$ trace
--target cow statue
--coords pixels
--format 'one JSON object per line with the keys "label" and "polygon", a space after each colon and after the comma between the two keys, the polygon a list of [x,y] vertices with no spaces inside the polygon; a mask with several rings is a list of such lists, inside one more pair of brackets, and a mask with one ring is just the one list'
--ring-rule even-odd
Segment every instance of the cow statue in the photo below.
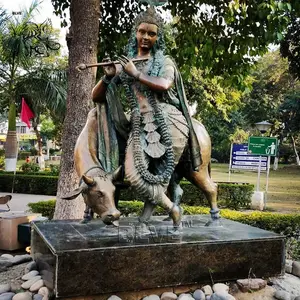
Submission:
{"label": "cow statue", "polygon": [[74,153],[74,159],[76,171],[80,179],[79,187],[72,191],[67,195],[62,198],[66,200],[71,200],[76,198],[81,193],[82,193],[86,206],[83,222],[87,222],[92,219],[94,211],[99,216],[105,224],[113,224],[117,226],[120,215],[120,211],[115,206],[114,196],[116,188],[114,182],[120,176],[121,167],[112,173],[108,173],[104,171],[97,157],[97,130],[98,126],[97,121],[97,111],[95,107],[89,112],[86,123],[76,142]]}
{"label": "cow statue", "polygon": [[[111,173],[105,172],[101,166],[98,157],[99,150],[97,141],[98,133],[97,108],[89,112],[86,124],[78,138],[75,148],[74,158],[76,171],[81,179],[79,187],[72,191],[62,199],[70,200],[76,198],[81,192],[86,205],[86,209],[84,213],[84,222],[91,220],[93,211],[98,214],[105,224],[113,224],[117,226],[120,213],[115,204],[115,190],[116,192],[115,180],[120,181],[121,177],[121,167]],[[180,180],[184,177],[200,189],[205,195],[210,205],[212,220],[209,224],[218,223],[213,221],[219,220],[219,211],[217,207],[217,186],[213,181],[210,176],[211,143],[210,138],[204,126],[193,118],[193,126],[200,145],[202,162],[197,171],[193,170],[190,163],[188,145],[184,152],[177,166],[176,166],[167,191],[171,199],[176,205],[180,204],[181,197],[183,192],[179,184]],[[144,223],[148,222],[155,207],[155,203],[149,201],[145,201],[144,208],[140,221]]]}

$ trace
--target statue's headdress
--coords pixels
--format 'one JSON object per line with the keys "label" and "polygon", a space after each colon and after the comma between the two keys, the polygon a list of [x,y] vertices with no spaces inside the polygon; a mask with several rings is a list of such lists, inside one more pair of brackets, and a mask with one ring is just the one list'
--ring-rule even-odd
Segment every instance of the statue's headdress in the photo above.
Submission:
{"label": "statue's headdress", "polygon": [[160,28],[162,28],[164,23],[164,21],[160,14],[158,14],[153,6],[150,6],[146,11],[142,12],[136,17],[135,22],[135,28],[137,28],[141,23],[145,23],[154,24]]}

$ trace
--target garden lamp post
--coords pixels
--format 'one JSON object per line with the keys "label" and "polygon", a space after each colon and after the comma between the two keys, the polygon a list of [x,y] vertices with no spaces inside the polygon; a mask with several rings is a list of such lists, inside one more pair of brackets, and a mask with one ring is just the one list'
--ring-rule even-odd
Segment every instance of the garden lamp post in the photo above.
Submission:
{"label": "garden lamp post", "polygon": [[[262,136],[265,133],[271,128],[272,124],[266,121],[262,121],[262,122],[255,123],[256,128],[259,130]],[[268,187],[269,176],[270,162],[270,156],[268,156],[266,172],[267,172],[266,185],[266,193],[264,199],[264,208],[266,208],[267,197]],[[258,171],[257,186],[257,192],[259,192],[260,179],[261,167],[261,162],[262,158],[260,154],[259,159]]]}

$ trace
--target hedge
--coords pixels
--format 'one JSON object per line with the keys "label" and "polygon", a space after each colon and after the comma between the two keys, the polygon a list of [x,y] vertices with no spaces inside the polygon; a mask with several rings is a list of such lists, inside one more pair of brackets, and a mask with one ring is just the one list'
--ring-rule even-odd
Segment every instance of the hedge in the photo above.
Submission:
{"label": "hedge", "polygon": [[[25,174],[17,171],[14,184],[14,191],[18,193],[40,194],[47,195],[56,195],[57,191],[57,186],[58,176],[49,176],[49,172],[42,172],[23,175]],[[251,197],[254,190],[254,185],[242,183],[222,183],[218,183],[218,204],[220,207],[224,207],[236,209],[249,207],[251,203]],[[204,194],[196,187],[188,182],[184,181],[180,183],[183,190],[183,197],[181,202],[184,204],[194,206],[203,206],[208,204]],[[11,192],[13,180],[13,173],[4,172],[0,172],[0,191],[5,192]],[[120,196],[120,200],[130,201],[133,200],[141,200],[131,188],[121,190]]]}
{"label": "hedge", "polygon": [[[300,214],[285,214],[270,212],[252,211],[254,212],[244,212],[227,209],[223,209],[220,211],[221,217],[263,229],[290,236],[297,234],[300,228]],[[55,206],[55,200],[51,200],[47,201],[42,201],[35,203],[29,203],[28,205],[32,213],[41,213],[42,215],[51,219],[53,217]],[[139,201],[119,201],[119,208],[123,216],[141,215],[143,207],[143,202]],[[181,205],[184,210],[184,215],[188,215],[209,214],[209,207]],[[158,206],[155,210],[154,215],[166,215],[166,211]]]}
{"label": "hedge", "polygon": [[19,193],[50,195],[56,195],[58,176],[50,176],[28,175],[24,175],[16,174],[15,179],[13,174],[0,174],[0,192],[12,192],[13,180],[14,182],[14,192]]}

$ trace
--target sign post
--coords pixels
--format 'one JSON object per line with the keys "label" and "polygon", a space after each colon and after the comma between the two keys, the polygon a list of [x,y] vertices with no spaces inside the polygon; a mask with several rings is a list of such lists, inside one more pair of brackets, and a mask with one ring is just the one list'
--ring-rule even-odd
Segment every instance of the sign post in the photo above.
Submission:
{"label": "sign post", "polygon": [[[278,145],[278,143],[277,138],[267,137],[257,137],[253,136],[249,138],[248,145],[248,153],[254,155],[259,155],[259,165],[258,172],[257,187],[256,191],[259,192],[260,179],[261,165],[261,155],[268,156],[267,167],[267,174],[266,191],[266,195],[267,195],[268,187],[269,176],[270,160],[270,156],[276,156]],[[267,196],[264,199],[264,208],[266,208],[266,204]]]}

